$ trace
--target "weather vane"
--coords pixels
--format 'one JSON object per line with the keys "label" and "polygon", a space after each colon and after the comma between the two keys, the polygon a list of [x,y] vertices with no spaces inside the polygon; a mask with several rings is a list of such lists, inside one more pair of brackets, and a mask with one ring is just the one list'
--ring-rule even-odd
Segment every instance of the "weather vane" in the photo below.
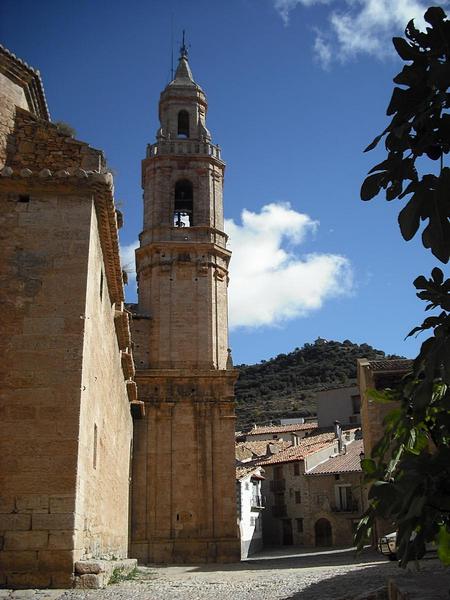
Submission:
{"label": "weather vane", "polygon": [[183,58],[187,58],[188,56],[188,47],[185,42],[185,31],[183,28],[182,33],[182,44],[180,48],[180,57]]}

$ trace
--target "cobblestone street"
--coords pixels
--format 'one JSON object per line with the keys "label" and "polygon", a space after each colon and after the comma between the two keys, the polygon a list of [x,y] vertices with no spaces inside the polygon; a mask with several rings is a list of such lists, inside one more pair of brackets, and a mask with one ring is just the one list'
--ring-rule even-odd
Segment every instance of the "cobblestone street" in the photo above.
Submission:
{"label": "cobblestone street", "polygon": [[[153,567],[140,567],[134,579],[111,585],[102,590],[83,590],[0,591],[0,600],[160,600],[164,598],[178,600],[282,600],[295,600],[303,598],[310,600],[348,600],[368,596],[370,591],[379,589],[386,585],[388,577],[415,577],[410,571],[401,571],[396,564],[369,550],[356,559],[353,552],[335,552],[288,555],[264,553],[253,559],[236,564],[226,565]],[[421,566],[424,576],[442,571],[436,560],[425,560]],[[448,594],[436,594],[430,598],[448,598]],[[372,597],[378,600],[385,596],[379,594]]]}

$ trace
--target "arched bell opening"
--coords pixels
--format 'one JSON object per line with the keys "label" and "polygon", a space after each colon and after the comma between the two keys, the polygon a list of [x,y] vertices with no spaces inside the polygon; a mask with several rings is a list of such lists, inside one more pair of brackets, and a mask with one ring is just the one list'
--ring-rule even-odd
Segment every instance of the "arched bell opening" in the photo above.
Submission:
{"label": "arched bell opening", "polygon": [[189,227],[193,226],[193,184],[188,180],[180,180],[175,185],[174,214],[173,221],[174,227]]}
{"label": "arched bell opening", "polygon": [[189,113],[185,110],[181,110],[178,114],[178,118],[177,137],[180,138],[185,139],[189,138]]}

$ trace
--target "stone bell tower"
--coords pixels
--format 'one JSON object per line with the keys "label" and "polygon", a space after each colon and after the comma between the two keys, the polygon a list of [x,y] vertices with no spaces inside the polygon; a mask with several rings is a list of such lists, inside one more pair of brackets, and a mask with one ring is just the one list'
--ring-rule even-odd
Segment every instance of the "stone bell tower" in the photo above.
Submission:
{"label": "stone bell tower", "polygon": [[139,301],[133,324],[138,392],[145,404],[146,416],[135,424],[133,469],[131,555],[145,562],[228,562],[240,559],[236,515],[234,439],[234,385],[237,375],[228,352],[227,301],[228,267],[231,252],[226,248],[227,237],[223,230],[223,180],[225,164],[221,159],[219,147],[213,144],[205,123],[207,104],[204,91],[194,82],[183,43],[176,75],[161,94],[159,106],[160,126],[155,143],[148,146],[146,158],[142,161],[142,184],[144,192],[144,225],[136,255]]}

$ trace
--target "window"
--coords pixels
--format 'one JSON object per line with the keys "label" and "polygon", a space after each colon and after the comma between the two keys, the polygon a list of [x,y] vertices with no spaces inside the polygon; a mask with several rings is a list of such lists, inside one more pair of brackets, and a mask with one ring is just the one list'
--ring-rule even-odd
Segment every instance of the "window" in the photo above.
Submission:
{"label": "window", "polygon": [[273,434],[272,437],[272,439],[278,439],[278,435],[277,434]]}
{"label": "window", "polygon": [[283,479],[283,467],[281,466],[276,466],[274,469],[274,480],[278,480]]}
{"label": "window", "polygon": [[351,510],[353,502],[352,491],[350,485],[337,485],[336,488],[336,495],[337,507],[341,510],[346,511]]}
{"label": "window", "polygon": [[102,300],[103,294],[103,285],[104,279],[103,270],[101,270],[100,277],[100,285],[99,290],[100,300]]}
{"label": "window", "polygon": [[360,406],[361,402],[360,400],[360,396],[359,394],[357,395],[352,395],[351,397],[352,407],[353,415],[360,414]]}
{"label": "window", "polygon": [[181,110],[178,114],[178,123],[177,138],[189,138],[189,113],[185,110]]}
{"label": "window", "polygon": [[303,533],[303,518],[298,518],[296,519],[297,529],[297,533]]}
{"label": "window", "polygon": [[94,434],[93,453],[93,468],[96,469],[97,465],[97,453],[98,433],[97,426],[98,425],[94,424]]}
{"label": "window", "polygon": [[294,465],[294,475],[299,476],[300,474],[300,466],[298,462],[295,462]]}
{"label": "window", "polygon": [[297,490],[296,492],[295,490],[295,500],[296,504],[300,504],[301,502],[301,492]]}
{"label": "window", "polygon": [[175,188],[174,211],[174,226],[179,227],[193,226],[193,184],[188,180],[181,180],[176,183]]}

